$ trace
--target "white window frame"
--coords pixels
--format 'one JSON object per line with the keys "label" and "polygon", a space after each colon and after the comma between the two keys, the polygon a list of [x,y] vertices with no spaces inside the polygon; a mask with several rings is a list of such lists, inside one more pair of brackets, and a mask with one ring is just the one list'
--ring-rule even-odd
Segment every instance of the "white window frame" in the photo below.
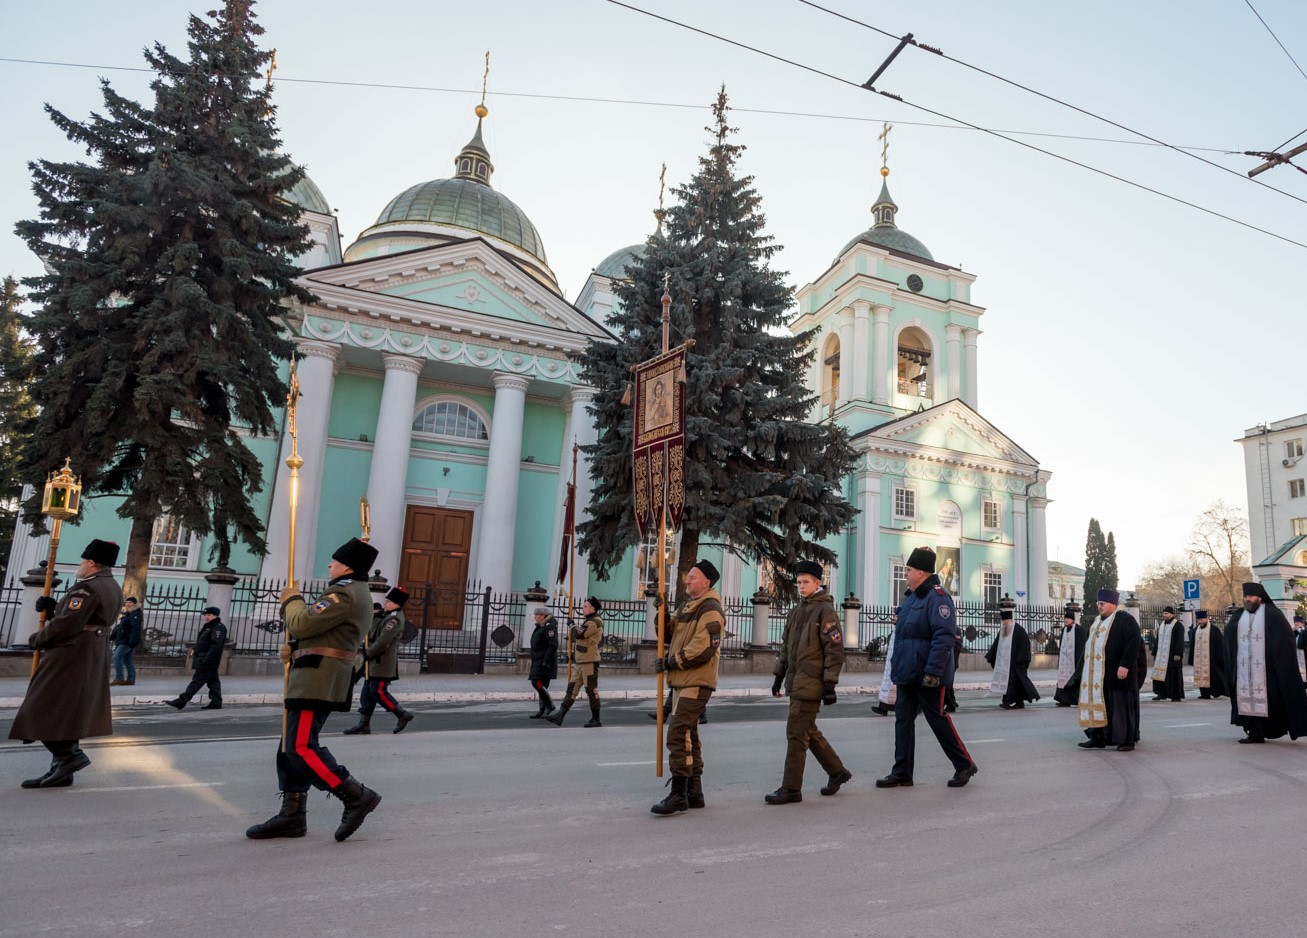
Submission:
{"label": "white window frame", "polygon": [[891,604],[896,607],[901,603],[904,593],[907,589],[906,565],[901,558],[891,559],[890,568],[890,594]]}
{"label": "white window frame", "polygon": [[[198,570],[201,539],[170,514],[165,512],[156,517],[152,526],[148,565],[150,569],[191,571]],[[166,541],[159,541],[160,526],[175,522],[179,536],[176,540]],[[175,562],[162,563],[161,560],[171,560]]]}
{"label": "white window frame", "polygon": [[[1003,571],[994,569],[983,569],[981,573],[982,600],[984,604],[996,606],[1004,594],[1003,589]],[[991,601],[989,592],[991,585],[996,585],[996,594]]]}
{"label": "white window frame", "polygon": [[[461,445],[468,445],[488,448],[491,431],[491,423],[488,413],[473,401],[457,395],[443,394],[424,399],[415,409],[410,426],[413,438],[418,439],[457,443]],[[480,420],[487,436],[484,439],[422,430],[416,428],[419,419],[429,410],[442,404],[454,404],[465,408]]]}
{"label": "white window frame", "polygon": [[[982,529],[985,531],[1002,531],[1002,503],[996,499],[986,498],[982,500]],[[995,516],[995,523],[990,525],[988,517],[991,507]]]}
{"label": "white window frame", "polygon": [[1286,455],[1286,459],[1297,459],[1302,457],[1304,453],[1303,442],[1304,441],[1300,438],[1285,441]]}
{"label": "white window frame", "polygon": [[1289,498],[1298,498],[1307,495],[1307,481],[1301,478],[1289,480]]}
{"label": "white window frame", "polygon": [[1294,518],[1291,522],[1293,534],[1296,536],[1307,534],[1307,518]]}
{"label": "white window frame", "polygon": [[[917,510],[917,492],[912,486],[895,483],[892,488],[892,496],[893,516],[895,520],[905,520],[916,521],[918,517]],[[912,514],[905,514],[900,512],[900,492],[906,493],[910,497]]]}

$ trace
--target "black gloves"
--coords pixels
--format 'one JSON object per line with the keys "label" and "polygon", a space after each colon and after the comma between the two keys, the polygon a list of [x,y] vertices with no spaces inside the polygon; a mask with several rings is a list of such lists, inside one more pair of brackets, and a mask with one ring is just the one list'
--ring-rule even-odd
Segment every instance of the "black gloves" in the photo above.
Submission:
{"label": "black gloves", "polygon": [[662,673],[674,669],[674,659],[669,655],[655,660],[655,669],[656,673]]}
{"label": "black gloves", "polygon": [[42,595],[36,598],[34,605],[35,610],[39,613],[42,612],[53,612],[57,607],[57,601],[52,597]]}
{"label": "black gloves", "polygon": [[821,699],[822,703],[828,706],[833,705],[837,702],[836,685],[828,683],[823,685],[823,691]]}
{"label": "black gloves", "polygon": [[935,675],[926,675],[923,679],[922,684],[924,687],[931,688],[939,687],[941,682],[939,676]]}
{"label": "black gloves", "polygon": [[779,675],[774,678],[772,689],[772,696],[776,697],[780,697],[784,679],[784,675]]}

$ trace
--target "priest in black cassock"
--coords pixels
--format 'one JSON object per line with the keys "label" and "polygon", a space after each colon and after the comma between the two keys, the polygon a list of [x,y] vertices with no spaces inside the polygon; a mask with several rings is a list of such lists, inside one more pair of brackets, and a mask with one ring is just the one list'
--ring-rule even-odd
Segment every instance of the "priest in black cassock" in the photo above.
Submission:
{"label": "priest in black cassock", "polygon": [[1149,647],[1155,659],[1152,674],[1152,687],[1155,701],[1168,700],[1179,701],[1185,698],[1183,673],[1184,655],[1184,630],[1182,622],[1178,619],[1172,606],[1167,606]]}
{"label": "priest in black cassock", "polygon": [[1229,694],[1226,676],[1224,640],[1221,628],[1211,624],[1207,610],[1199,610],[1196,614],[1196,622],[1189,632],[1188,663],[1193,666],[1193,678],[1201,699],[1218,698]]}
{"label": "priest in black cassock", "polygon": [[1005,609],[1000,612],[1001,628],[985,657],[994,668],[990,689],[991,693],[999,693],[1003,695],[999,705],[1003,709],[1023,709],[1027,701],[1032,702],[1039,700],[1040,696],[1028,676],[1028,670],[1032,657],[1031,645],[1026,630],[1019,624],[1014,623],[1012,610]]}
{"label": "priest in black cassock", "polygon": [[1231,724],[1243,727],[1245,735],[1239,743],[1262,743],[1288,734],[1292,740],[1307,734],[1307,692],[1298,668],[1295,637],[1288,621],[1259,583],[1244,583],[1244,607],[1226,627],[1225,640],[1232,708]]}
{"label": "priest in black cassock", "polygon": [[1293,619],[1293,628],[1296,634],[1297,658],[1299,670],[1305,685],[1307,685],[1307,624],[1301,614],[1294,614]]}
{"label": "priest in black cassock", "polygon": [[1138,622],[1127,612],[1119,609],[1120,595],[1116,590],[1100,589],[1097,595],[1097,616],[1088,631],[1084,655],[1084,665],[1079,698],[1079,721],[1088,739],[1078,745],[1087,749],[1102,749],[1111,744],[1120,752],[1132,751],[1139,739],[1140,710],[1139,691],[1143,678],[1141,661],[1143,642]]}
{"label": "priest in black cassock", "polygon": [[1084,651],[1087,634],[1087,628],[1079,623],[1077,616],[1069,612],[1064,617],[1064,629],[1059,642],[1059,651],[1057,681],[1054,697],[1057,706],[1064,707],[1076,706],[1078,702],[1083,669]]}

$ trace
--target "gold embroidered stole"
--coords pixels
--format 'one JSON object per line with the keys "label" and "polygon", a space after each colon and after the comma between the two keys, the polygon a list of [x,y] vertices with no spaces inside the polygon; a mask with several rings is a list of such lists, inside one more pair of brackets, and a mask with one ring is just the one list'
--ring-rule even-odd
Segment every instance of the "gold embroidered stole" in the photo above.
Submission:
{"label": "gold embroidered stole", "polygon": [[1079,725],[1083,728],[1107,727],[1108,723],[1104,692],[1105,660],[1105,649],[1116,611],[1105,620],[1098,616],[1090,628],[1085,648],[1084,669],[1079,697]]}
{"label": "gold embroidered stole", "polygon": [[1152,672],[1152,680],[1159,682],[1165,682],[1170,656],[1170,648],[1171,638],[1174,627],[1174,621],[1168,623],[1164,622],[1159,623],[1158,640],[1158,649]]}
{"label": "gold embroidered stole", "polygon": [[1211,658],[1211,640],[1212,630],[1210,626],[1205,627],[1200,626],[1195,629],[1193,647],[1193,676],[1195,686],[1201,688],[1209,688],[1211,684],[1210,664]]}
{"label": "gold embroidered stole", "polygon": [[1251,615],[1245,610],[1238,618],[1236,674],[1237,678],[1237,709],[1240,716],[1263,717],[1269,716],[1266,676],[1265,609],[1259,605],[1256,613]]}

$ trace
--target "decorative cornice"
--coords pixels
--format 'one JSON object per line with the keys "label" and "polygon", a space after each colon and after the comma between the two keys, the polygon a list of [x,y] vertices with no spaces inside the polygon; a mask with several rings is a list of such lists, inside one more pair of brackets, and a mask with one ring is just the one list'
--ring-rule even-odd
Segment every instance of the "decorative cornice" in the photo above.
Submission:
{"label": "decorative cornice", "polygon": [[597,395],[597,389],[586,385],[573,385],[567,393],[573,406],[579,403],[584,404],[593,401]]}
{"label": "decorative cornice", "polygon": [[405,355],[383,353],[382,358],[385,371],[389,372],[393,371],[415,375],[419,375],[423,369],[425,362],[420,359]]}
{"label": "decorative cornice", "polygon": [[492,376],[493,383],[496,390],[508,390],[525,392],[530,382],[530,378],[523,375],[499,371],[495,371]]}
{"label": "decorative cornice", "polygon": [[305,358],[321,358],[330,361],[334,364],[340,359],[340,353],[338,345],[329,342],[315,341],[306,341],[301,339],[296,341],[297,354]]}

